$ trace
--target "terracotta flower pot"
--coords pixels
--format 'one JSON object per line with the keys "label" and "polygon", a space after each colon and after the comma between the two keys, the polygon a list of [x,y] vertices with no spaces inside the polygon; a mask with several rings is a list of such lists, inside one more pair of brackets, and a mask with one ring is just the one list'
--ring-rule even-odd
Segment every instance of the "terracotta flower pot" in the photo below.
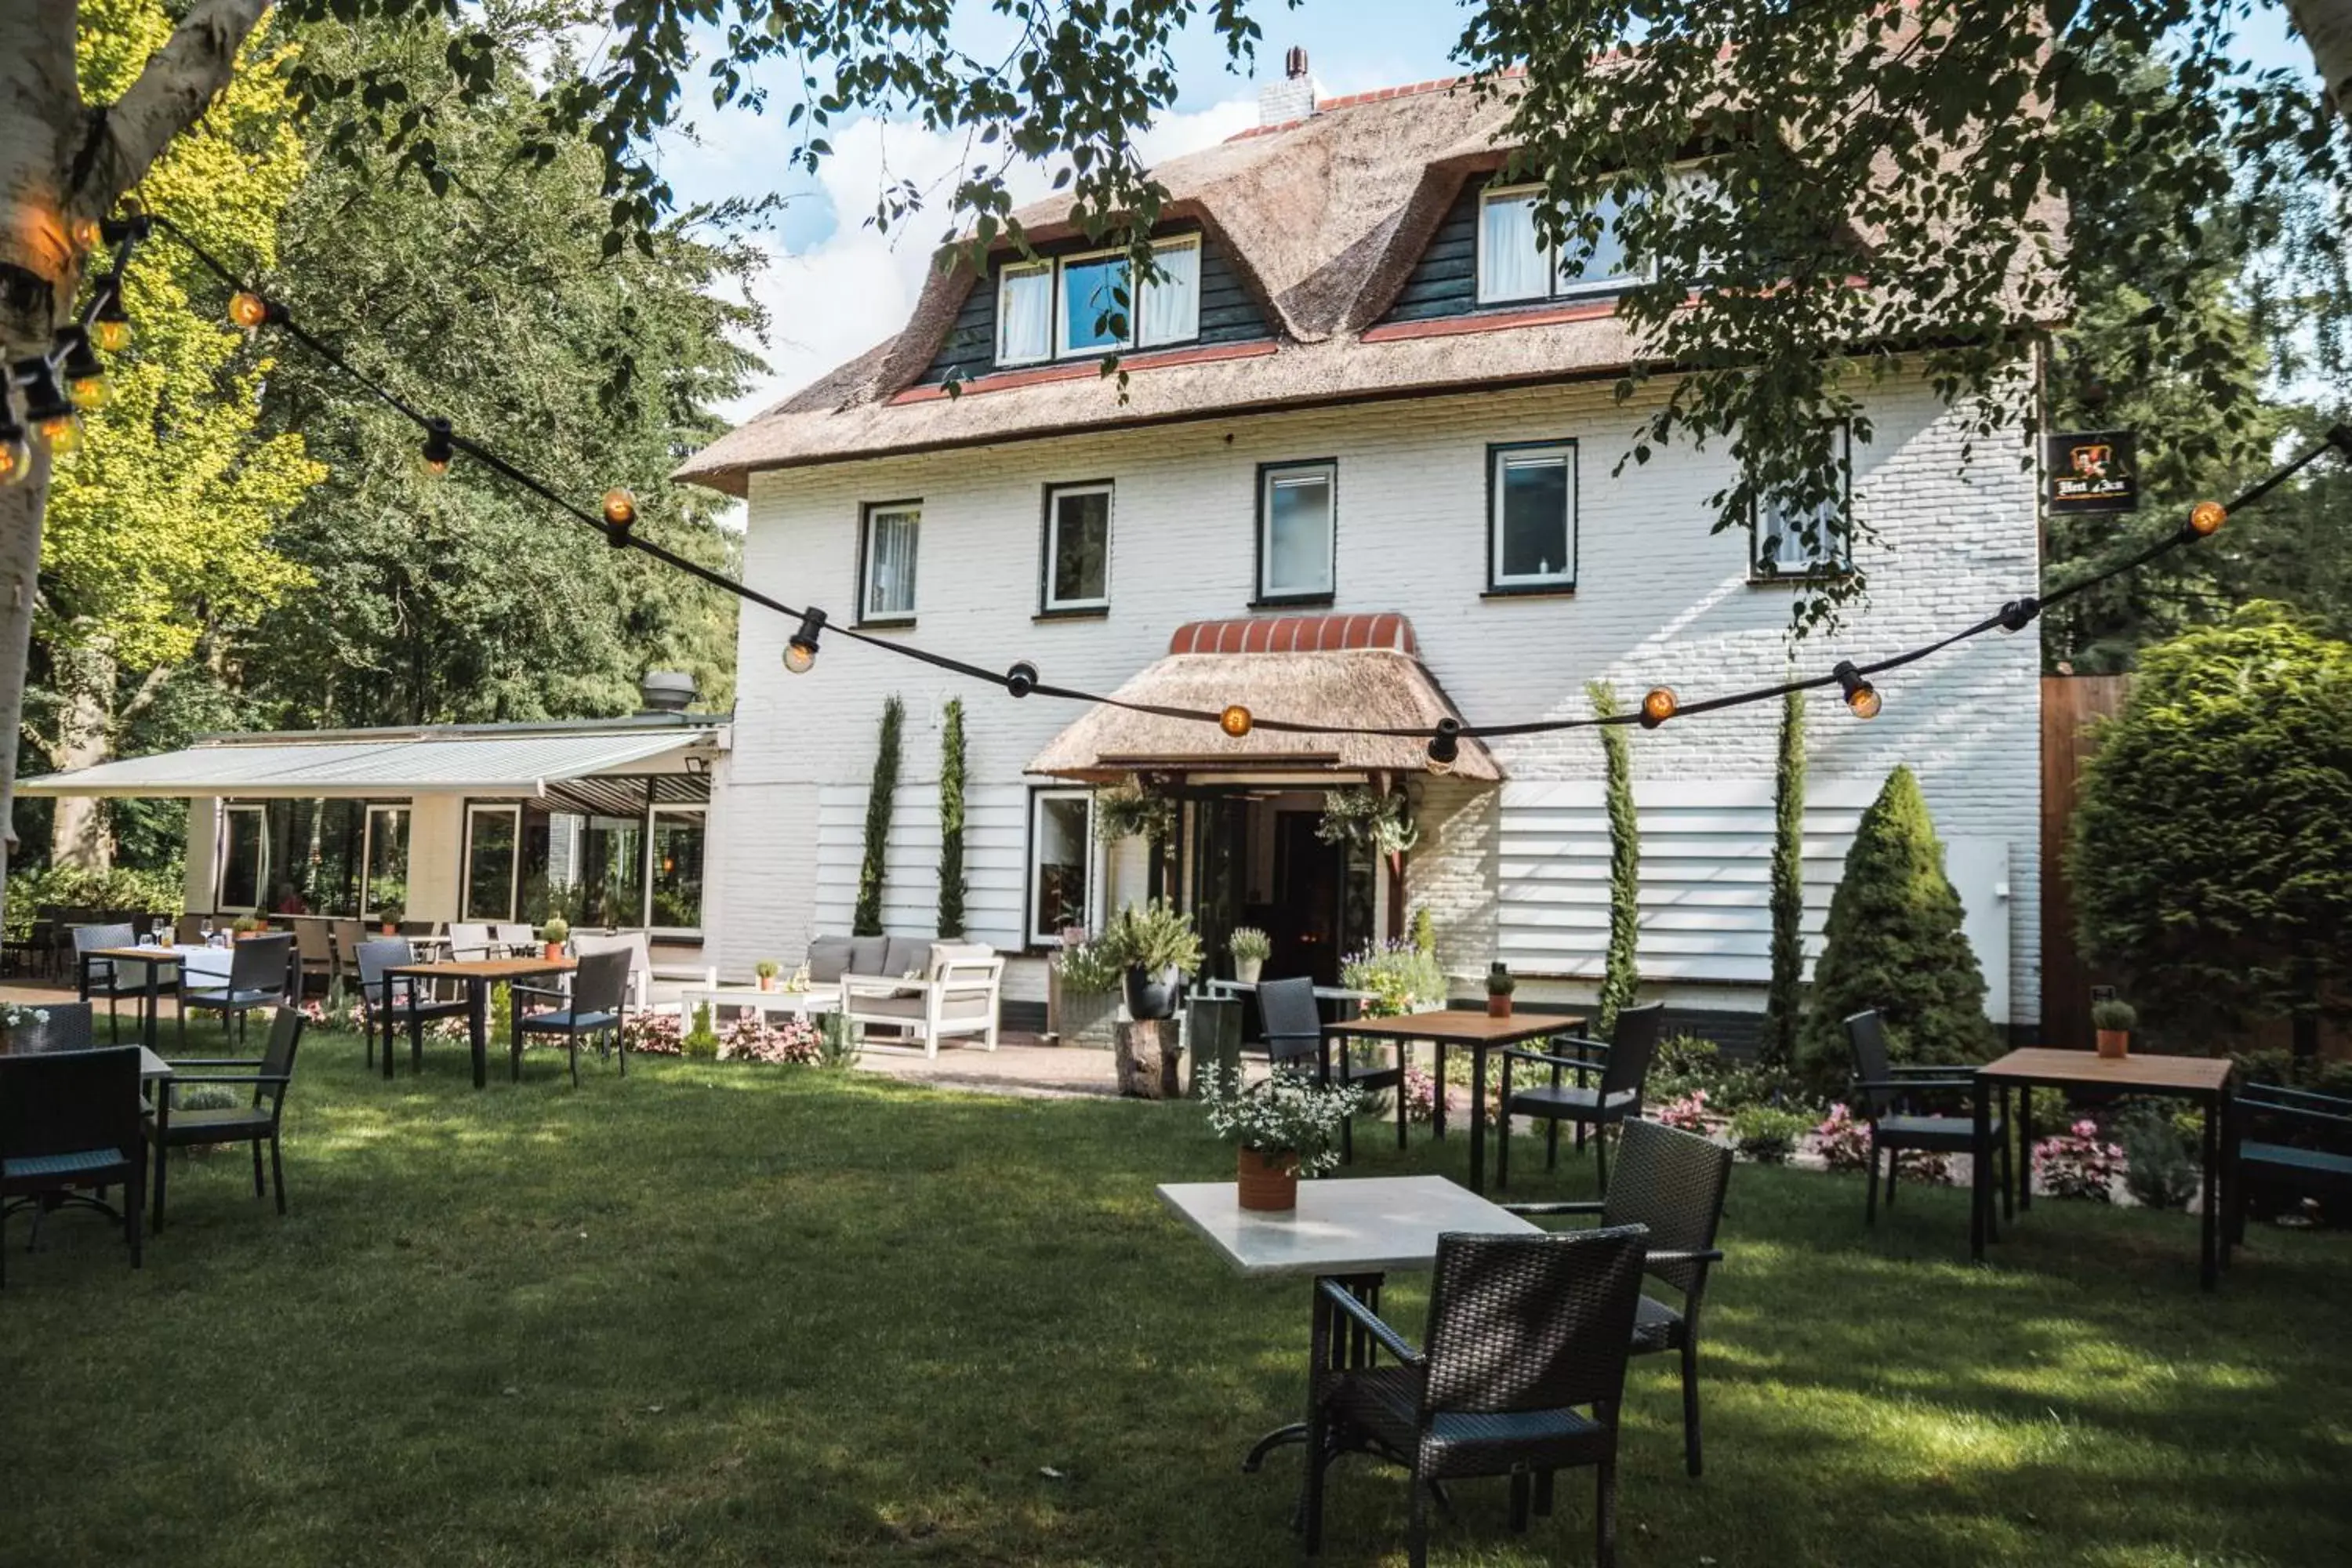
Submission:
{"label": "terracotta flower pot", "polygon": [[561,962],[564,956],[563,943],[551,942],[544,943],[543,957],[547,962]]}
{"label": "terracotta flower pot", "polygon": [[773,992],[776,986],[777,977],[773,975],[761,975],[757,977],[759,989],[763,992]]}
{"label": "terracotta flower pot", "polygon": [[1512,995],[1508,994],[1489,994],[1487,1000],[1487,1015],[1494,1018],[1507,1018],[1512,1016]]}
{"label": "terracotta flower pot", "polygon": [[388,937],[399,935],[399,927],[396,921],[386,921],[382,922],[381,929],[382,934]]}
{"label": "terracotta flower pot", "polygon": [[2102,1058],[2119,1059],[2128,1055],[2129,1031],[2100,1029],[2095,1031],[2096,1052]]}
{"label": "terracotta flower pot", "polygon": [[1297,1207],[1298,1182],[1298,1156],[1293,1152],[1266,1152],[1243,1148],[1237,1150],[1238,1205],[1244,1210],[1265,1212],[1290,1211]]}

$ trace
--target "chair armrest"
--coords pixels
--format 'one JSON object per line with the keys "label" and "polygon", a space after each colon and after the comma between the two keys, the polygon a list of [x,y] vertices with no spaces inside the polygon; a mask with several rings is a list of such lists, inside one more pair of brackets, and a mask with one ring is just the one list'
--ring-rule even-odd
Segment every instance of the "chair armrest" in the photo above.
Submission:
{"label": "chair armrest", "polygon": [[1503,1047],[1497,1054],[1504,1058],[1540,1064],[1577,1072],[1604,1071],[1606,1064],[1601,1061],[1558,1057],[1527,1047]]}
{"label": "chair armrest", "polygon": [[290,1074],[273,1074],[258,1073],[240,1075],[181,1075],[175,1072],[167,1082],[173,1086],[202,1084],[215,1085],[247,1086],[262,1083],[284,1084],[290,1081]]}
{"label": "chair armrest", "polygon": [[1548,1037],[1549,1043],[1554,1047],[1573,1047],[1584,1051],[1606,1054],[1612,1048],[1610,1043],[1578,1036],[1562,1034]]}
{"label": "chair armrest", "polygon": [[515,983],[509,983],[509,995],[544,996],[560,1000],[565,999],[566,994],[559,988],[530,985]]}
{"label": "chair armrest", "polygon": [[166,1058],[166,1065],[173,1068],[175,1073],[181,1068],[219,1068],[260,1067],[264,1058]]}
{"label": "chair armrest", "polygon": [[1400,1334],[1374,1313],[1371,1309],[1332,1279],[1318,1279],[1318,1289],[1322,1296],[1366,1331],[1402,1363],[1407,1365],[1420,1365],[1423,1356]]}
{"label": "chair armrest", "polygon": [[1575,1214],[1599,1214],[1604,1206],[1601,1200],[1577,1201],[1498,1205],[1507,1213],[1525,1217]]}
{"label": "chair armrest", "polygon": [[2305,1122],[2340,1125],[2352,1125],[2352,1116],[2320,1110],[2313,1108],[2261,1101],[2239,1100],[2235,1108],[2242,1121],[2256,1116],[2293,1118]]}
{"label": "chair armrest", "polygon": [[1975,1088],[1978,1079],[1971,1078],[1939,1079],[1908,1079],[1868,1080],[1852,1080],[1850,1087],[1861,1089],[1897,1091],[1928,1089],[1966,1089]]}
{"label": "chair armrest", "polygon": [[1897,1063],[1889,1065],[1888,1071],[1891,1077],[1900,1078],[1909,1076],[1941,1074],[1972,1077],[1979,1070],[1975,1064],[1957,1064]]}
{"label": "chair armrest", "polygon": [[[2284,1109],[2305,1109],[2331,1114],[2352,1114],[2352,1100],[2311,1090],[2269,1083],[2249,1083],[2240,1087],[2238,1097],[2241,1104]],[[2294,1100],[2316,1102],[2309,1107],[2273,1107],[2273,1096],[2284,1096]]]}
{"label": "chair armrest", "polygon": [[1725,1255],[1718,1249],[1702,1249],[1655,1250],[1645,1253],[1645,1265],[1698,1262],[1711,1263],[1723,1260]]}

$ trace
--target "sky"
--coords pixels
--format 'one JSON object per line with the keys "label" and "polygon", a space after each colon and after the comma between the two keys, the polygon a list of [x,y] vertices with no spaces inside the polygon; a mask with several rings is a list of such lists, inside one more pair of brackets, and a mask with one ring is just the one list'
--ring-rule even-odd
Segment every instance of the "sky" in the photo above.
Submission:
{"label": "sky", "polygon": [[[794,139],[780,111],[764,117],[738,110],[702,116],[695,143],[674,138],[662,151],[662,170],[685,205],[782,193],[790,198],[772,231],[761,237],[769,262],[753,290],[771,318],[767,342],[752,345],[770,367],[746,394],[720,411],[738,423],[895,332],[911,312],[945,222],[945,183],[971,153],[961,140],[932,135],[918,126],[865,120],[835,132],[834,153],[814,178],[784,171],[783,160]],[[1463,7],[1442,0],[1306,0],[1295,9],[1261,0],[1249,8],[1264,32],[1255,79],[1230,72],[1222,47],[1203,26],[1192,29],[1175,51],[1181,93],[1173,112],[1152,128],[1141,148],[1150,163],[1215,143],[1256,122],[1256,89],[1292,45],[1303,46],[1323,96],[1341,95],[1454,74],[1449,53],[1462,27]],[[2252,64],[2310,69],[2308,53],[2287,33],[2282,10],[2266,6],[2245,25],[2240,49]],[[937,191],[940,205],[884,235],[870,221],[885,182],[903,179]],[[955,41],[978,54],[1002,23],[984,5],[961,0]],[[1008,180],[1016,205],[1046,194],[1047,178],[1035,169],[1019,169]]]}

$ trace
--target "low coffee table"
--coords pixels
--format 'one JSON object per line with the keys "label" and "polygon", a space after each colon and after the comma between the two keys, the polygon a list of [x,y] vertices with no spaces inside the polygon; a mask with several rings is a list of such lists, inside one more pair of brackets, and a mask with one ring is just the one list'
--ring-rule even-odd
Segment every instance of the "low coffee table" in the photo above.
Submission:
{"label": "low coffee table", "polygon": [[752,1011],[765,1017],[772,1014],[807,1018],[840,1011],[840,993],[838,985],[814,985],[803,991],[761,990],[756,987],[727,986],[687,987],[680,992],[681,1005],[689,1015],[697,1006],[707,1004],[713,1007],[714,1022],[719,1009],[725,1007]]}

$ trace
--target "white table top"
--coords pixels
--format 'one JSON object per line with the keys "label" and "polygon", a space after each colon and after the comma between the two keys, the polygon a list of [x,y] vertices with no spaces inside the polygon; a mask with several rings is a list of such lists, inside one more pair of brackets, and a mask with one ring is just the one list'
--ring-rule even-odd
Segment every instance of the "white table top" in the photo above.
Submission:
{"label": "white table top", "polygon": [[1234,1183],[1161,1184],[1157,1190],[1163,1202],[1245,1276],[1367,1274],[1430,1268],[1442,1233],[1533,1234],[1540,1228],[1441,1176],[1329,1179],[1302,1180],[1296,1210],[1274,1213],[1241,1210]]}

